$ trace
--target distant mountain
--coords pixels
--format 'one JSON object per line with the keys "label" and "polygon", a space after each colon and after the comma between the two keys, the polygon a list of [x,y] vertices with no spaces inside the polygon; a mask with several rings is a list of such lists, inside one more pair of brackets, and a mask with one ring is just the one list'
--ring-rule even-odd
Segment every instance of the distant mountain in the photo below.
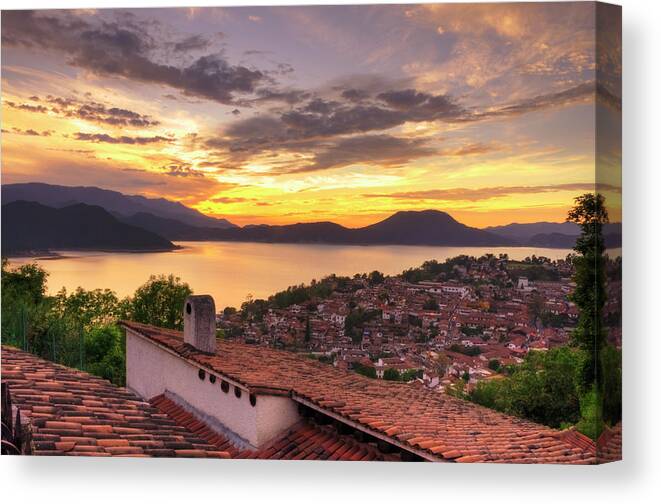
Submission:
{"label": "distant mountain", "polygon": [[517,241],[529,241],[533,236],[543,234],[558,234],[576,236],[580,235],[580,229],[576,224],[568,222],[537,222],[535,223],[516,223],[500,226],[496,226],[484,228],[484,230],[498,235],[507,237]]}
{"label": "distant mountain", "polygon": [[526,243],[526,244],[533,247],[550,248],[573,248],[577,239],[577,235],[570,235],[558,233],[542,233],[532,236]]}
{"label": "distant mountain", "polygon": [[[551,248],[572,248],[580,232],[579,226],[573,223],[565,222],[561,223],[547,222],[525,223],[518,223],[484,228],[484,230],[515,241],[518,245]],[[607,247],[621,247],[621,239],[622,227],[621,223],[610,223],[603,226],[604,237]]]}
{"label": "distant mountain", "polygon": [[35,202],[16,201],[2,205],[1,215],[2,255],[14,255],[60,249],[126,251],[151,251],[172,250],[176,247],[168,240],[149,231],[120,222],[107,211],[99,206],[92,206],[80,203],[62,208],[52,208]]}
{"label": "distant mountain", "polygon": [[261,225],[213,231],[208,239],[235,241],[248,241],[278,243],[317,243],[370,245],[374,244],[387,245],[479,246],[501,246],[512,245],[513,241],[485,231],[463,225],[444,212],[432,210],[399,212],[378,223],[360,228],[348,228],[331,222],[301,223],[281,226]]}
{"label": "distant mountain", "polygon": [[120,216],[130,216],[140,213],[147,213],[167,219],[174,219],[191,226],[215,228],[221,229],[235,227],[232,223],[225,219],[214,218],[203,214],[180,203],[161,198],[154,199],[136,195],[126,195],[119,192],[93,187],[73,187],[47,184],[42,183],[3,184],[1,188],[2,204],[18,201],[30,201],[56,208],[60,208],[79,203],[99,206],[111,213]]}

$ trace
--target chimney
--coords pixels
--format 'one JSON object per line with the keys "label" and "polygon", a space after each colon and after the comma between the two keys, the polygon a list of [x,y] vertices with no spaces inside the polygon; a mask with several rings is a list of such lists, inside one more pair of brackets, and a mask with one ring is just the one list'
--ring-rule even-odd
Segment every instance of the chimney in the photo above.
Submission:
{"label": "chimney", "polygon": [[216,347],[216,319],[215,304],[213,298],[209,295],[193,295],[187,297],[184,306],[184,341],[198,350],[207,353],[215,353]]}

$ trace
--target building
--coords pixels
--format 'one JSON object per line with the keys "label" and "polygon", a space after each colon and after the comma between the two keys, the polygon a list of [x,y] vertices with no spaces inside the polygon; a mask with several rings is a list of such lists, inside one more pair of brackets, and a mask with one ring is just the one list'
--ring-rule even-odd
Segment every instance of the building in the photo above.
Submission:
{"label": "building", "polygon": [[128,321],[121,323],[126,330],[127,389],[119,388],[85,373],[58,366],[15,349],[3,347],[2,366],[9,397],[31,433],[33,453],[162,456],[211,456],[229,458],[296,458],[340,460],[394,460],[413,461],[552,463],[587,464],[596,460],[594,443],[572,431],[558,431],[411,384],[371,379],[290,353],[259,346],[216,340],[213,300],[207,296],[190,296],[185,305],[183,333]]}

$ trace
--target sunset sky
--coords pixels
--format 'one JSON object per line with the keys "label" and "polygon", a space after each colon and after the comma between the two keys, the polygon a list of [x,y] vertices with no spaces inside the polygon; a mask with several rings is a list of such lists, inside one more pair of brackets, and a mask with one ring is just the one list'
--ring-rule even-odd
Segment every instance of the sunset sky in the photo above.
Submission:
{"label": "sunset sky", "polygon": [[[595,105],[595,11],[591,3],[547,4],[422,5],[51,11],[2,13],[2,183],[38,181],[66,185],[91,185],[132,194],[170,198],[239,224],[330,220],[353,227],[372,223],[398,210],[431,208],[446,211],[465,224],[481,227],[513,222],[562,221],[574,197],[595,187],[595,112],[599,105],[619,116],[620,84],[608,78]],[[621,149],[616,137],[598,161],[607,169],[619,174]],[[600,64],[613,75],[620,75],[620,56],[603,50]],[[619,176],[603,177],[605,191],[617,192]]]}

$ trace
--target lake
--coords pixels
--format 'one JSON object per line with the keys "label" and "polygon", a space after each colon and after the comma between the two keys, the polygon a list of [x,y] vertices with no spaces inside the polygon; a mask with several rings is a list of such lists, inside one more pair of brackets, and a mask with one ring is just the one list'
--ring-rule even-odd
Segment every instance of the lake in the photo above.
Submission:
{"label": "lake", "polygon": [[14,258],[9,261],[13,265],[37,262],[49,272],[48,285],[50,293],[55,293],[63,287],[70,291],[79,286],[87,289],[108,288],[123,296],[131,294],[153,274],[174,274],[189,284],[196,294],[212,294],[219,310],[226,306],[240,306],[249,294],[255,298],[264,298],[291,285],[309,282],[332,273],[351,276],[355,274],[378,270],[386,274],[397,274],[408,268],[417,266],[430,259],[441,260],[463,254],[478,256],[488,253],[507,253],[511,259],[522,259],[530,255],[544,256],[554,259],[566,257],[570,250],[523,247],[438,247],[416,246],[358,246],[302,244],[277,244],[222,242],[176,242],[183,248],[172,252],[154,253],[118,253],[57,251],[63,257],[51,258]]}

